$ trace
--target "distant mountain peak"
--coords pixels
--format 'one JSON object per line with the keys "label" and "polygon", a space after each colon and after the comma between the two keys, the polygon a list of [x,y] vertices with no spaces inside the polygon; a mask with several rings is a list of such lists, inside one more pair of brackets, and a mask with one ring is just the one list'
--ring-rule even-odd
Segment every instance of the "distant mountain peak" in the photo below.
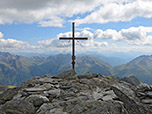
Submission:
{"label": "distant mountain peak", "polygon": [[[47,58],[46,57],[38,56],[30,57],[26,57],[18,55],[14,55],[6,52],[0,52],[0,83],[8,85],[18,85],[24,81],[31,79],[34,76],[40,76],[46,74],[55,75],[61,72],[71,68],[71,54],[64,54],[52,55]],[[89,72],[100,74],[117,76],[122,78],[134,75],[135,76],[143,82],[150,84],[152,84],[152,55],[148,55],[148,56],[145,55],[138,57],[126,64],[121,65],[114,67],[113,67],[106,62],[105,62],[98,56],[82,55],[84,56],[78,56],[76,59],[76,73],[79,74],[85,74]],[[111,61],[116,61],[120,59],[118,59],[110,58]],[[108,57],[107,62],[109,59]]]}

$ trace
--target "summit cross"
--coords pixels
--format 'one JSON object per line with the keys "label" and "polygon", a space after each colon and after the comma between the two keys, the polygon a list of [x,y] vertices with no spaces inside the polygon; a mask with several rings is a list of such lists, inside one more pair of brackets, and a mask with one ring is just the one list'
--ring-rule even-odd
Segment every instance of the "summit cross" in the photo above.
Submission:
{"label": "summit cross", "polygon": [[85,37],[75,37],[75,28],[74,24],[75,24],[73,21],[72,26],[72,37],[61,37],[58,39],[63,40],[72,40],[72,68],[75,72],[75,58],[76,60],[75,53],[75,40],[86,40],[89,38]]}

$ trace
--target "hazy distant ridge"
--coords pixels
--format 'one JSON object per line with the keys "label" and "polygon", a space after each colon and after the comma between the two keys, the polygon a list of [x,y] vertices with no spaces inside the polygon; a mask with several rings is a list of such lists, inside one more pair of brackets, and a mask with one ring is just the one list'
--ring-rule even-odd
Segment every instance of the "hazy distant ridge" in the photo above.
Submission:
{"label": "hazy distant ridge", "polygon": [[[27,80],[31,79],[31,77],[36,76],[40,76],[46,74],[54,75],[71,68],[71,55],[69,54],[63,54],[53,55],[46,58],[37,56],[31,57],[30,58],[22,56],[17,55],[13,55],[9,53],[5,52],[0,52],[0,83],[6,84],[9,85],[17,85]],[[133,75],[140,79],[142,81],[147,83],[152,84],[152,56],[141,56],[134,59],[126,64],[121,65],[114,67],[113,67],[99,58],[92,56],[88,55],[84,55],[82,56],[78,56],[76,60],[76,70],[77,74],[84,74],[88,72],[104,74],[105,75],[112,75],[120,77],[132,76]]]}

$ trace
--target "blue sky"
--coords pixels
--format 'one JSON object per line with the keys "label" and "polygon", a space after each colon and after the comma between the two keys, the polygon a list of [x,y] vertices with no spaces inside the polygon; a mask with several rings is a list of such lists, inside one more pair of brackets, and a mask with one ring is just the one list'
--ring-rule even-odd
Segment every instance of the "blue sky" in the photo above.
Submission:
{"label": "blue sky", "polygon": [[90,38],[88,41],[81,41],[76,43],[77,52],[89,51],[102,52],[130,52],[134,51],[139,53],[152,54],[152,1],[150,0],[21,0],[0,0],[0,51],[19,52],[26,53],[24,52],[33,53],[44,53],[59,52],[59,53],[71,51],[71,43],[68,41],[59,41],[58,38],[62,36],[71,37],[71,22],[76,22],[76,36],[82,36]]}

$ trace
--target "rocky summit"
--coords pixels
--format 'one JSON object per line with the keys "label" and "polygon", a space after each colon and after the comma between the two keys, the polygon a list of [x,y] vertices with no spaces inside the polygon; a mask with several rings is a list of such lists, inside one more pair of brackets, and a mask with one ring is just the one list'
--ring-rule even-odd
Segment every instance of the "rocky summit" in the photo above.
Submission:
{"label": "rocky summit", "polygon": [[85,75],[78,75],[72,70],[67,70],[55,76],[46,75],[39,77],[34,77],[30,80],[23,83],[18,87],[11,88],[0,85],[0,114],[152,114],[152,86],[140,82],[137,78],[133,77],[129,77],[122,80],[118,78],[110,76],[106,76],[99,74],[95,74],[89,73]]}

